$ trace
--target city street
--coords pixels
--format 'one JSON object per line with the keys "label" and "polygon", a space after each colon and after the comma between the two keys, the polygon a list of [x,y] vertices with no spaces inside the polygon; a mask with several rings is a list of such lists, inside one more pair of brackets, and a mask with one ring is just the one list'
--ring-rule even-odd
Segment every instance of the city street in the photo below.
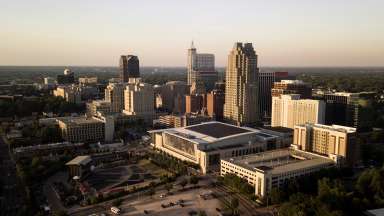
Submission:
{"label": "city street", "polygon": [[12,157],[11,157],[8,145],[5,142],[3,136],[0,140],[0,169],[2,174],[0,178],[1,178],[1,182],[3,189],[3,198],[1,201],[1,211],[2,211],[1,215],[10,216],[17,215],[18,210],[23,206],[23,199],[16,172],[16,168],[15,163]]}

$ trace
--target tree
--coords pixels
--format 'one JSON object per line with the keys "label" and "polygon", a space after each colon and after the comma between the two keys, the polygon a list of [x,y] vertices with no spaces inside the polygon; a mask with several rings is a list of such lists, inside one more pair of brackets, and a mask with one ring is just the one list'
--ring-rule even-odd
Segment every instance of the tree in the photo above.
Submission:
{"label": "tree", "polygon": [[155,193],[155,188],[154,187],[150,187],[148,191],[147,190],[147,195],[149,195],[152,199],[152,197]]}
{"label": "tree", "polygon": [[197,185],[199,181],[199,178],[196,176],[192,175],[189,180],[189,183],[195,185]]}
{"label": "tree", "polygon": [[230,202],[230,208],[232,212],[232,215],[238,215],[239,213],[238,209],[239,205],[239,200],[237,198],[233,197]]}
{"label": "tree", "polygon": [[115,199],[112,203],[113,206],[117,206],[117,207],[121,205],[123,201],[122,199],[118,198],[119,199]]}
{"label": "tree", "polygon": [[167,190],[168,194],[173,187],[173,184],[171,183],[169,183],[165,185],[165,189]]}
{"label": "tree", "polygon": [[179,183],[182,188],[183,190],[184,188],[188,183],[188,181],[184,178],[179,182],[181,183]]}
{"label": "tree", "polygon": [[207,216],[207,213],[205,211],[201,210],[198,212],[198,216]]}

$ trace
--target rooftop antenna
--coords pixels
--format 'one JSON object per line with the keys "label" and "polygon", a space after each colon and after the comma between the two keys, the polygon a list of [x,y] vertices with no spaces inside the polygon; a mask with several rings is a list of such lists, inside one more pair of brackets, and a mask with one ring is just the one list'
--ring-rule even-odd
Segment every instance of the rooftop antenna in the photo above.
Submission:
{"label": "rooftop antenna", "polygon": [[191,49],[195,49],[194,42],[192,39],[191,45]]}

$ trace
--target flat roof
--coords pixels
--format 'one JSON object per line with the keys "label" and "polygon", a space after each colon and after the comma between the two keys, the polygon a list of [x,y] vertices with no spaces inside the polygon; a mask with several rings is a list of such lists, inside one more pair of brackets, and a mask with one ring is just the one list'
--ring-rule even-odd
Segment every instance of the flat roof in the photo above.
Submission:
{"label": "flat roof", "polygon": [[251,132],[251,131],[247,129],[218,122],[209,122],[205,124],[200,124],[186,127],[186,129],[203,134],[216,138],[220,138],[233,135],[244,133]]}
{"label": "flat roof", "polygon": [[307,152],[296,150],[289,148],[274,150],[255,154],[226,159],[223,160],[237,165],[252,171],[256,171],[269,173],[274,174],[279,174],[291,171],[298,170],[310,167],[329,164],[333,164],[334,161],[326,157]]}
{"label": "flat roof", "polygon": [[262,130],[246,127],[240,127],[232,125],[225,123],[214,121],[210,121],[190,126],[174,128],[162,129],[147,131],[150,133],[164,133],[169,134],[183,138],[195,143],[201,144],[206,143],[212,143],[216,141],[238,136],[250,135],[254,136],[259,140],[265,140],[274,139],[279,137],[266,131],[260,131]]}
{"label": "flat roof", "polygon": [[95,118],[79,117],[60,117],[56,119],[60,121],[61,121],[66,124],[83,124],[98,123],[102,123],[101,121]]}
{"label": "flat roof", "polygon": [[89,163],[90,161],[91,163],[91,157],[87,155],[83,156],[78,156],[73,159],[70,161],[65,164],[67,165],[85,165]]}

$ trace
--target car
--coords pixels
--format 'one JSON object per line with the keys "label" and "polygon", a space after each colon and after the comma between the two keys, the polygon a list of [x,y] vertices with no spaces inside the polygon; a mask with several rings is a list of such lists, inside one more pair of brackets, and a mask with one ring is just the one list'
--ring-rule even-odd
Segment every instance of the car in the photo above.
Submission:
{"label": "car", "polygon": [[163,198],[164,198],[168,195],[165,194],[162,194],[158,197]]}
{"label": "car", "polygon": [[117,215],[118,215],[122,212],[121,211],[118,207],[112,206],[111,208],[111,212]]}

